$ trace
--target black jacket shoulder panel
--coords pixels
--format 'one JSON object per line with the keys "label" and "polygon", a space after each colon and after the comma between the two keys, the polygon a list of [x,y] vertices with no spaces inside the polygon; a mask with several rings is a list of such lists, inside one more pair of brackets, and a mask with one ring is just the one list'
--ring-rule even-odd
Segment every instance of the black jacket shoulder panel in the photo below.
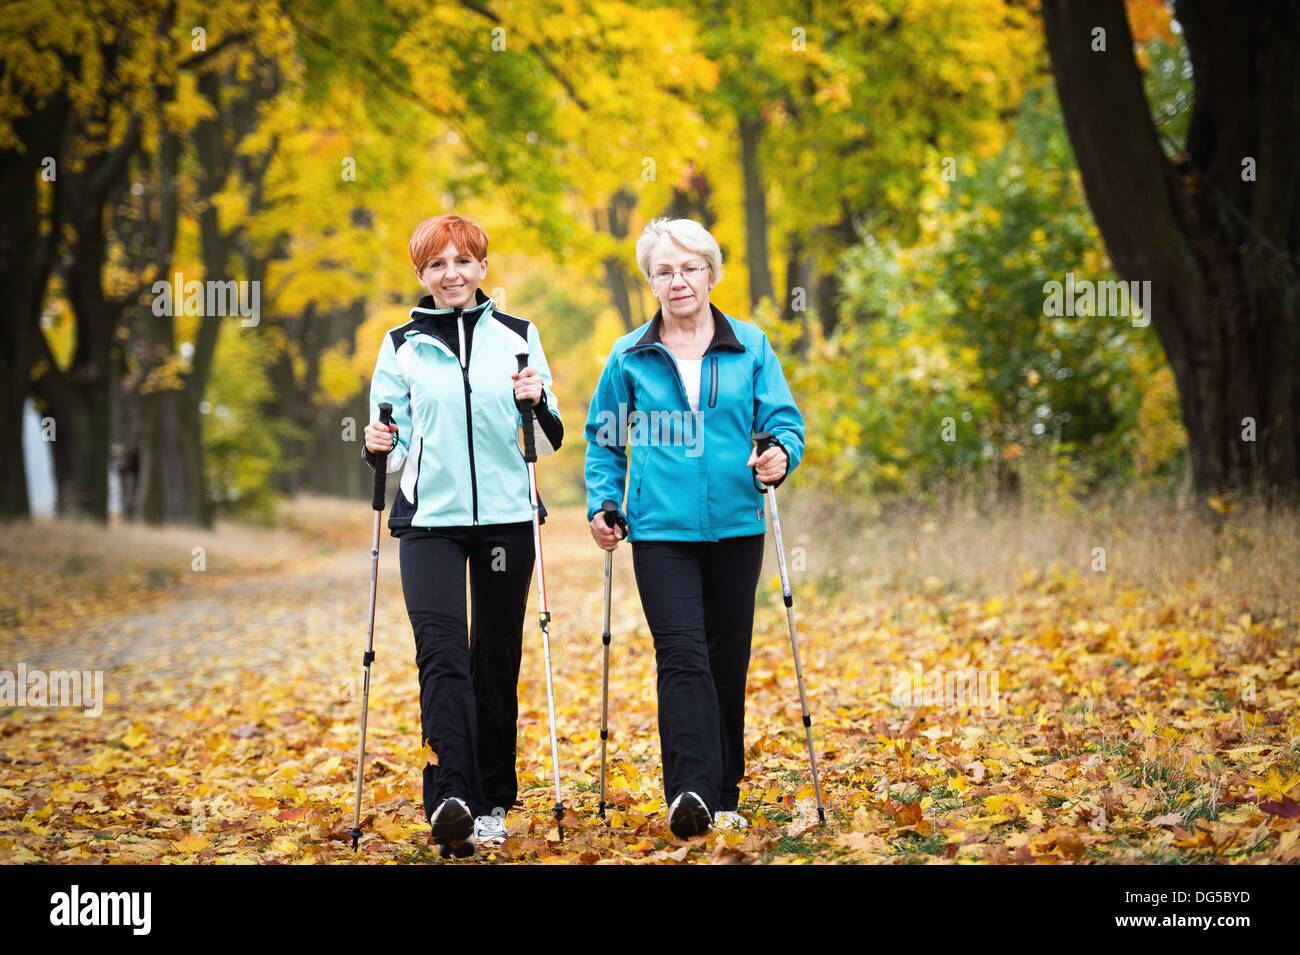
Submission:
{"label": "black jacket shoulder panel", "polygon": [[525,319],[502,312],[494,310],[493,317],[500,321],[507,327],[526,341],[528,338],[528,329],[531,323]]}

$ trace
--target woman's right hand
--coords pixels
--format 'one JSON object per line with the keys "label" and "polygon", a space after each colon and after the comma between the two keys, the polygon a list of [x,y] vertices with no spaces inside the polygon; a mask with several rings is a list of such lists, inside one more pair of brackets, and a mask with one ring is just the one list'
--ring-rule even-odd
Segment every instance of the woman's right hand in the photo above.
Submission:
{"label": "woman's right hand", "polygon": [[386,426],[380,422],[376,421],[367,425],[364,430],[365,438],[365,448],[372,453],[386,453],[392,450],[395,444],[398,427],[394,422]]}
{"label": "woman's right hand", "polygon": [[612,527],[607,524],[603,512],[598,512],[591,521],[589,527],[593,538],[600,548],[607,551],[614,551],[623,537],[621,529],[616,525]]}

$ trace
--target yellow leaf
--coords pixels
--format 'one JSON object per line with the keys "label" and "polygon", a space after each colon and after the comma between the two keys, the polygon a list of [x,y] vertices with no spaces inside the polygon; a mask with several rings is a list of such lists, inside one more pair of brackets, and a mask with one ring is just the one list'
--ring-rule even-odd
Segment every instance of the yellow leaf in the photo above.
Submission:
{"label": "yellow leaf", "polygon": [[196,853],[211,844],[206,838],[190,834],[177,842],[173,843],[173,848],[177,851],[189,854]]}
{"label": "yellow leaf", "polygon": [[1274,767],[1270,767],[1268,778],[1255,783],[1259,800],[1266,800],[1272,798],[1279,798],[1287,794],[1300,779],[1300,774],[1295,774],[1285,777]]}
{"label": "yellow leaf", "polygon": [[102,774],[106,772],[118,763],[121,751],[113,748],[105,748],[96,753],[89,762],[90,767],[93,772]]}
{"label": "yellow leaf", "polygon": [[375,825],[374,829],[383,835],[385,839],[391,842],[403,842],[407,840],[408,836],[408,831],[406,827],[401,824],[395,817],[384,823]]}
{"label": "yellow leaf", "polygon": [[1238,759],[1244,756],[1262,751],[1271,747],[1263,745],[1253,745],[1233,748],[1225,751],[1225,755],[1235,759]]}
{"label": "yellow leaf", "polygon": [[1258,814],[1255,811],[1245,806],[1240,806],[1230,811],[1220,813],[1217,821],[1231,823],[1244,823]]}
{"label": "yellow leaf", "polygon": [[5,865],[20,865],[38,863],[44,861],[37,855],[25,846],[19,846],[6,858],[0,859]]}

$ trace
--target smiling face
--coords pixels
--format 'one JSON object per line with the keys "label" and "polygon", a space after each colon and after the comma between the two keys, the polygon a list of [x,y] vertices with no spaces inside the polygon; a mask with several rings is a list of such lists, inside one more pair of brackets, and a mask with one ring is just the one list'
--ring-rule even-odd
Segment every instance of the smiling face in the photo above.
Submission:
{"label": "smiling face", "polygon": [[664,314],[676,318],[696,317],[709,309],[709,291],[716,285],[704,256],[686,249],[674,242],[669,241],[661,244],[651,257],[650,278],[652,292],[658,300]]}
{"label": "smiling face", "polygon": [[477,260],[469,253],[458,250],[454,242],[449,242],[442,250],[430,258],[424,268],[415,270],[420,283],[433,297],[436,309],[465,308],[472,306],[476,299],[476,293],[487,272],[487,258]]}

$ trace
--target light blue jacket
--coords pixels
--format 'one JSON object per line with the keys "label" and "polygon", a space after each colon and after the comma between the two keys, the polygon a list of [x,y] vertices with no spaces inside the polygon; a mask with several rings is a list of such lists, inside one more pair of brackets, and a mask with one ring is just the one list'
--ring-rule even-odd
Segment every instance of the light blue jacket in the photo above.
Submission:
{"label": "light blue jacket", "polygon": [[[511,523],[532,520],[527,471],[517,436],[522,419],[515,403],[513,375],[518,369],[516,353],[527,351],[528,365],[539,372],[544,382],[543,400],[535,407],[534,430],[538,455],[552,453],[561,445],[563,430],[551,385],[553,380],[534,324],[495,310],[492,301],[479,289],[475,305],[462,311],[436,308],[428,295],[410,312],[413,320],[386,333],[381,346],[370,388],[371,421],[379,421],[379,402],[391,402],[398,430],[395,446],[386,459],[389,474],[405,467],[387,524],[396,537],[409,528]],[[374,469],[378,459],[363,447],[363,456]]]}
{"label": "light blue jacket", "polygon": [[661,315],[615,342],[592,399],[585,429],[587,444],[585,471],[589,522],[606,499],[618,501],[630,525],[629,540],[705,541],[766,533],[764,498],[756,486],[753,469],[745,465],[753,448],[751,433],[769,431],[788,457],[787,475],[797,468],[804,451],[804,423],[767,336],[755,325],[731,317],[712,306],[715,334],[702,360],[698,414],[691,411],[678,364],[660,340]]}

